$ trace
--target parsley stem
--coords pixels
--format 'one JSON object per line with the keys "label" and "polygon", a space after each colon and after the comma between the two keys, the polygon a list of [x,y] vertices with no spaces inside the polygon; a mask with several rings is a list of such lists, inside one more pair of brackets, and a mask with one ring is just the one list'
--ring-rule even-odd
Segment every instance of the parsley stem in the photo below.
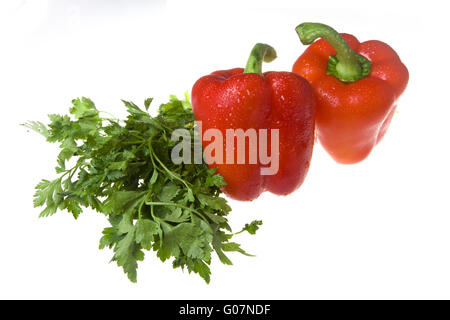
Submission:
{"label": "parsley stem", "polygon": [[58,178],[61,179],[68,174],[69,174],[69,175],[68,179],[70,180],[71,179],[73,175],[80,166],[79,164],[76,165],[70,169],[67,170]]}
{"label": "parsley stem", "polygon": [[141,202],[138,209],[138,220],[141,220],[142,216],[142,208],[145,202],[145,200]]}
{"label": "parsley stem", "polygon": [[[142,215],[142,208],[144,204],[147,204],[148,206],[149,201],[151,198],[151,191],[149,191],[146,196],[143,202],[140,204],[138,214],[139,212],[139,219],[141,219]],[[160,223],[160,219],[154,215],[154,210],[153,205],[150,205],[150,212],[151,216],[155,222]]]}
{"label": "parsley stem", "polygon": [[102,120],[106,120],[110,121],[112,120],[114,122],[120,122],[121,120],[115,117],[112,113],[105,111],[100,110],[97,112],[102,113],[112,116],[112,118],[102,118]]}
{"label": "parsley stem", "polygon": [[141,144],[146,142],[142,140],[135,140],[137,141],[131,141],[125,142],[122,144],[126,145],[135,144]]}
{"label": "parsley stem", "polygon": [[206,221],[207,221],[207,219],[205,215],[200,212],[196,210],[185,206],[177,203],[171,202],[146,202],[148,201],[144,202],[148,205],[167,206],[173,206],[188,210],[195,213],[199,216]]}
{"label": "parsley stem", "polygon": [[154,167],[156,168],[154,161],[153,163],[153,158],[156,159],[156,160],[160,165],[168,174],[181,182],[185,185],[187,189],[191,189],[187,182],[176,175],[162,163],[162,162],[157,156],[152,147],[151,140],[150,138],[149,142],[149,146],[150,156],[151,156]]}
{"label": "parsley stem", "polygon": [[139,162],[128,162],[128,165],[138,165],[147,164],[147,162],[145,161],[141,161]]}
{"label": "parsley stem", "polygon": [[161,126],[162,127],[172,133],[172,132],[175,130],[171,128],[166,125],[161,121],[158,121],[158,122]]}

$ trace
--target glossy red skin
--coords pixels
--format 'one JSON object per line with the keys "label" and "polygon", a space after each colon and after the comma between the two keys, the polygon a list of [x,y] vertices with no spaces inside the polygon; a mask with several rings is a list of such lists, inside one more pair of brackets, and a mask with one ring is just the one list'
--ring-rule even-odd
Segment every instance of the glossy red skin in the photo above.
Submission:
{"label": "glossy red skin", "polygon": [[[279,129],[279,171],[274,175],[260,175],[261,164],[236,164],[211,164],[223,177],[228,184],[221,189],[230,197],[237,200],[248,201],[255,199],[265,190],[280,195],[287,195],[300,187],[304,180],[308,171],[312,154],[314,139],[314,119],[315,101],[312,89],[306,80],[295,74],[288,72],[267,72],[264,76],[254,73],[243,73],[242,67],[229,70],[217,71],[201,78],[194,84],[192,91],[192,103],[194,114],[197,120],[202,122],[202,134],[208,129],[214,128],[220,130],[225,140],[226,129],[269,129]],[[203,140],[204,147],[211,142]],[[249,147],[247,142],[246,158],[247,160]],[[226,154],[224,140],[223,154]],[[269,135],[268,142],[269,147],[271,139]]]}
{"label": "glossy red skin", "polygon": [[348,84],[342,82],[335,77],[326,74],[329,55],[335,55],[336,52],[329,43],[322,39],[311,44],[303,54],[298,58],[293,67],[293,72],[307,79],[313,88],[317,99],[316,118],[316,127],[318,139],[329,154],[339,163],[350,164],[362,161],[369,155],[373,148],[385,135],[396,109],[396,102],[407,86],[409,75],[408,71],[395,51],[388,45],[380,41],[373,40],[360,43],[354,36],[347,34],[341,34],[347,42],[351,48],[372,62],[372,68],[368,76],[355,82]]}

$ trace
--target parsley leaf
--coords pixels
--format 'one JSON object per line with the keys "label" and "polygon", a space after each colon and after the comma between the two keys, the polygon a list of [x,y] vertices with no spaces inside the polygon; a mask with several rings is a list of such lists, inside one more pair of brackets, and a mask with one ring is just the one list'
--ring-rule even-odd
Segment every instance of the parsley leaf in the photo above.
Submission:
{"label": "parsley leaf", "polygon": [[212,252],[216,253],[222,263],[232,265],[231,261],[224,252],[237,252],[248,255],[238,243],[230,241],[234,236],[245,231],[254,234],[262,222],[255,220],[236,233],[232,233],[227,217],[231,210],[219,188],[226,184],[223,178],[205,164],[174,164],[169,157],[176,142],[171,140],[171,133],[180,127],[188,130],[194,143],[198,143],[194,117],[188,95],[183,100],[171,95],[170,101],[160,106],[157,115],[153,117],[147,112],[153,99],[145,99],[143,110],[133,102],[122,100],[128,112],[125,120],[101,117],[93,101],[85,97],[74,99],[68,115],[49,115],[50,123],[46,125],[35,121],[26,122],[24,126],[43,135],[48,142],[58,143],[60,148],[56,163],[57,179],[43,180],[37,184],[34,196],[34,207],[45,207],[39,216],[43,217],[53,215],[59,210],[66,210],[76,218],[81,214],[84,208],[90,208],[105,215],[110,225],[103,230],[99,245],[100,249],[109,248],[113,250],[113,260],[122,268],[130,280],[136,283],[138,262],[144,260],[144,251],[154,251],[161,261],[172,260],[173,267],[196,273],[209,284],[211,277]]}

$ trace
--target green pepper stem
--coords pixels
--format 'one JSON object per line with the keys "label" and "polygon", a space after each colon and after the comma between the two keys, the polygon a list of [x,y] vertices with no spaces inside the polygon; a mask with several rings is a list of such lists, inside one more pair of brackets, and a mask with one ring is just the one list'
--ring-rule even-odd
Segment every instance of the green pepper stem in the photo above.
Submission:
{"label": "green pepper stem", "polygon": [[366,76],[370,73],[371,62],[351,49],[343,37],[334,29],[324,24],[318,23],[303,23],[296,27],[296,31],[302,43],[306,45],[313,43],[316,39],[321,38],[328,42],[336,51],[336,56],[330,56],[327,73],[332,75],[344,82],[354,82]]}
{"label": "green pepper stem", "polygon": [[246,66],[243,73],[256,73],[262,75],[262,62],[270,62],[274,60],[277,56],[275,49],[269,45],[260,43],[257,43],[253,48],[248,59]]}

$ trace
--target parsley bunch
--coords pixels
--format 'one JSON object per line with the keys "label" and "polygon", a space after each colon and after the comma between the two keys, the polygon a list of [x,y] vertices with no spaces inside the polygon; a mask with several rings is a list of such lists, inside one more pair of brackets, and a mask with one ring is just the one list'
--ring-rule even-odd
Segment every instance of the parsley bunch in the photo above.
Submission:
{"label": "parsley bunch", "polygon": [[224,179],[205,164],[174,164],[170,158],[171,151],[177,142],[171,140],[171,134],[176,128],[188,129],[194,142],[195,122],[188,96],[182,101],[171,95],[170,102],[160,105],[157,116],[153,117],[147,112],[152,99],[145,100],[145,111],[131,102],[123,101],[128,111],[127,120],[103,117],[89,98],[73,99],[69,115],[49,115],[50,124],[33,121],[24,124],[29,128],[40,133],[50,142],[58,142],[61,149],[57,158],[57,178],[53,180],[43,180],[37,185],[34,200],[34,207],[44,206],[41,217],[53,215],[59,210],[68,210],[76,219],[82,212],[82,208],[91,208],[103,214],[108,218],[110,226],[104,229],[99,248],[113,248],[114,254],[112,260],[121,266],[131,281],[136,282],[138,262],[144,260],[144,250],[154,250],[163,262],[173,257],[173,267],[187,268],[188,272],[197,273],[209,284],[211,255],[214,250],[223,264],[233,264],[224,252],[233,251],[248,255],[238,243],[230,241],[233,236],[244,231],[254,234],[262,222],[254,221],[233,235],[226,217],[231,210],[225,198],[221,197],[220,187],[226,184]]}

